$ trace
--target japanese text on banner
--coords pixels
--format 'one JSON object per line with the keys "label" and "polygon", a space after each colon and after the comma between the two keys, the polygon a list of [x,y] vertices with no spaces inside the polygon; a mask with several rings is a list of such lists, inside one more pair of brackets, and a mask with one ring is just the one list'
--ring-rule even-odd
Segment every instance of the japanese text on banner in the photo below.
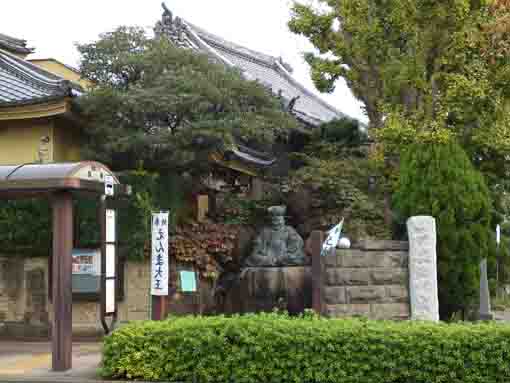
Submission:
{"label": "japanese text on banner", "polygon": [[168,244],[168,226],[169,212],[164,213],[153,213],[152,218],[152,256],[151,279],[151,294],[154,295],[161,296],[168,295],[169,273]]}

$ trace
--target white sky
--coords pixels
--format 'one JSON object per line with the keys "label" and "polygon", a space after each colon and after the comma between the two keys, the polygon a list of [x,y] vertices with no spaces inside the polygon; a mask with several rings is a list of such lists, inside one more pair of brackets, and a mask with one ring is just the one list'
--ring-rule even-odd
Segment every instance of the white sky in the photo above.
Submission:
{"label": "white sky", "polygon": [[[70,65],[77,66],[79,56],[74,46],[77,41],[81,43],[95,40],[100,33],[112,30],[121,25],[134,25],[152,28],[162,15],[161,0],[87,0],[83,1],[69,0],[3,0],[0,9],[0,32],[14,37],[26,39],[31,47],[36,48],[36,53],[30,57],[46,58],[51,57]],[[288,31],[287,24],[290,14],[291,0],[167,0],[166,4],[174,14],[212,33],[249,48],[275,56],[282,56],[294,69],[294,76],[305,86],[317,93],[309,76],[309,69],[302,57],[302,52],[312,50],[311,45],[303,38],[295,35]],[[360,104],[353,96],[345,84],[339,82],[334,93],[321,95],[325,100],[346,114],[367,121]]]}

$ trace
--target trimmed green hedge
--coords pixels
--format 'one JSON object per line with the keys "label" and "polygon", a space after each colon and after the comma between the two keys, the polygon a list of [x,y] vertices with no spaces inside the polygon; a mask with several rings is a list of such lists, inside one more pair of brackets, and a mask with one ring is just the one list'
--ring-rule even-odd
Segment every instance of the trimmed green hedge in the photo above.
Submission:
{"label": "trimmed green hedge", "polygon": [[260,382],[403,383],[477,383],[510,382],[510,326],[498,324],[438,324],[415,322],[389,322],[348,319],[320,319],[312,317],[290,318],[274,314],[262,314],[230,318],[223,317],[173,318],[163,322],[145,322],[129,324],[119,329],[105,339],[102,372],[105,377],[190,382]]}

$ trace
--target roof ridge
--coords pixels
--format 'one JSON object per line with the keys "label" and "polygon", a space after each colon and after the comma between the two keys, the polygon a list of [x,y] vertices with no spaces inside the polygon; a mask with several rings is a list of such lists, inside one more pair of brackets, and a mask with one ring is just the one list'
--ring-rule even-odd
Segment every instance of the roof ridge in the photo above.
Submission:
{"label": "roof ridge", "polygon": [[[292,75],[281,61],[280,58],[260,52],[254,50],[233,42],[226,40],[222,37],[209,32],[181,18],[185,25],[192,29],[202,39],[208,44],[212,45],[213,47],[217,45],[229,52],[242,56],[247,59],[261,64],[276,70],[301,91],[315,100],[328,110],[341,116],[347,117],[347,115],[336,108],[310,90],[298,81]],[[313,116],[303,112],[303,113],[313,118],[318,118],[317,116]],[[258,55],[264,56],[267,59],[261,59]]]}
{"label": "roof ridge", "polygon": [[244,57],[256,60],[258,62],[265,64],[269,66],[273,65],[275,61],[279,61],[277,57],[267,54],[263,52],[257,51],[234,42],[226,40],[222,37],[205,30],[185,20],[182,20],[190,27],[194,29],[195,33],[197,33],[201,38],[214,45],[219,45],[226,50],[237,54],[241,53]]}
{"label": "roof ridge", "polygon": [[280,58],[253,50],[239,44],[234,43],[194,25],[179,17],[174,17],[173,13],[163,4],[164,11],[161,21],[156,22],[155,31],[156,36],[165,36],[177,46],[198,51],[203,51],[218,61],[230,66],[238,68],[247,79],[256,80],[265,86],[270,88],[274,94],[282,92],[283,98],[292,100],[290,112],[308,125],[317,126],[324,122],[349,116],[339,110],[296,79],[292,74],[292,68]]}
{"label": "roof ridge", "polygon": [[326,108],[344,117],[349,117],[345,114],[314,93],[294,78],[292,74],[288,72],[286,68],[279,62],[275,62],[276,68],[279,72],[287,78],[293,85],[297,87],[302,91],[308,96],[313,98],[322,105]]}
{"label": "roof ridge", "polygon": [[14,38],[14,37],[1,33],[0,34],[0,47],[4,46],[4,49],[8,49],[18,53],[31,53],[34,51],[32,48],[28,48],[26,45],[27,41],[23,39]]}

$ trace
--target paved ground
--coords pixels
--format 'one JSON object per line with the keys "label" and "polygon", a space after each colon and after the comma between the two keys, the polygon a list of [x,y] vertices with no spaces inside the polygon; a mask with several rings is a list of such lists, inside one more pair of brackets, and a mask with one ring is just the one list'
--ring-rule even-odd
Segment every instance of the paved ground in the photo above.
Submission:
{"label": "paved ground", "polygon": [[510,311],[506,310],[507,311],[493,311],[495,320],[501,321],[510,322]]}
{"label": "paved ground", "polygon": [[51,371],[51,344],[48,342],[32,342],[6,341],[0,340],[0,382],[83,382],[92,381],[96,382],[100,381],[98,374],[98,370],[101,358],[100,354],[101,344],[96,342],[82,343],[73,343],[73,369],[67,372],[57,373]]}

